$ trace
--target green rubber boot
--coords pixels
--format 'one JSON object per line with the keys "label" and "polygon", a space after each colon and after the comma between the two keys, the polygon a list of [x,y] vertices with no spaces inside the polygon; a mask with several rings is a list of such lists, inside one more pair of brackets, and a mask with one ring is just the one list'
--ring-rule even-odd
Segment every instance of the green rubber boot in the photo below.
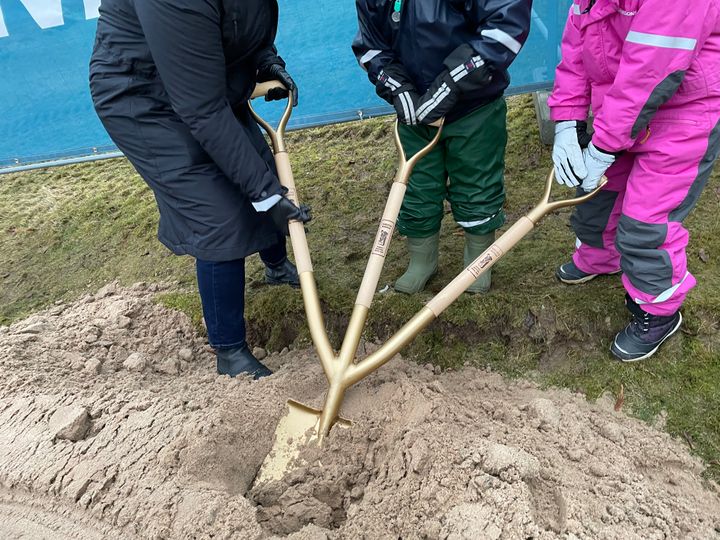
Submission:
{"label": "green rubber boot", "polygon": [[[495,232],[482,235],[475,235],[465,232],[465,237],[464,260],[465,268],[469,265],[486,250],[492,245],[495,240]],[[489,291],[491,284],[491,269],[487,269],[466,291],[471,294],[482,293]]]}
{"label": "green rubber boot", "polygon": [[408,294],[413,294],[422,291],[428,281],[437,271],[438,264],[439,232],[432,236],[425,238],[407,238],[407,244],[410,257],[409,265],[407,270],[396,282],[394,287],[396,291]]}

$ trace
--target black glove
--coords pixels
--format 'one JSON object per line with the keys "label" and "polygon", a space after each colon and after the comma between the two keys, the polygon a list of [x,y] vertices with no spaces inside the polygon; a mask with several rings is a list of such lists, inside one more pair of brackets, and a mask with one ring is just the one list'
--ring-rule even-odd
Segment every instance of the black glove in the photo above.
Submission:
{"label": "black glove", "polygon": [[266,55],[265,62],[258,67],[257,82],[261,82],[277,80],[282,83],[285,89],[277,88],[270,90],[266,95],[265,100],[270,101],[283,99],[288,97],[288,92],[292,94],[293,107],[298,105],[298,89],[296,84],[285,68],[285,63],[278,55]]}
{"label": "black glove", "polygon": [[287,237],[289,234],[288,221],[295,220],[306,223],[312,219],[311,208],[305,205],[296,206],[292,201],[283,195],[281,199],[267,211],[270,217],[273,221],[277,229]]}
{"label": "black glove", "polygon": [[430,124],[446,116],[456,105],[463,93],[480,88],[488,84],[492,79],[489,67],[485,62],[469,44],[463,44],[454,50],[444,61],[445,68],[436,78],[425,94],[421,97],[416,111],[418,124]]}
{"label": "black glove", "polygon": [[405,71],[404,67],[400,64],[396,62],[392,62],[380,71],[376,85],[376,91],[378,95],[394,106],[399,120],[403,123],[409,125],[417,125],[416,111],[419,95],[414,85]]}

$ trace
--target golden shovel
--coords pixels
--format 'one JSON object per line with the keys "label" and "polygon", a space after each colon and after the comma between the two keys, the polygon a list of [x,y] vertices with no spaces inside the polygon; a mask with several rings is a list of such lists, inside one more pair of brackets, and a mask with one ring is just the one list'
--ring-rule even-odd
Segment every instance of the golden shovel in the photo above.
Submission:
{"label": "golden shovel", "polygon": [[[534,228],[535,224],[551,212],[587,201],[599,191],[605,181],[593,192],[573,199],[550,202],[554,172],[549,174],[541,202],[525,216],[521,218],[377,350],[362,360],[356,361],[356,353],[385,260],[410,175],[416,163],[431,151],[439,140],[442,130],[440,124],[434,138],[427,146],[408,160],[402,147],[396,122],[394,135],[399,157],[399,164],[372,249],[340,352],[336,354],[331,345],[326,332],[304,228],[300,222],[290,222],[289,230],[299,276],[310,333],[329,385],[323,409],[317,410],[292,400],[288,401],[288,412],[279,423],[273,448],[267,457],[256,479],[256,484],[280,479],[304,446],[315,439],[321,444],[334,425],[348,427],[351,422],[338,416],[347,390],[386,363],[431,323],[471,285]],[[271,139],[280,181],[295,204],[299,203],[284,139],[285,130],[292,111],[292,103],[288,99],[288,104],[276,130],[251,110],[255,118]],[[279,81],[259,84],[252,97],[264,96],[271,88],[281,87]]]}

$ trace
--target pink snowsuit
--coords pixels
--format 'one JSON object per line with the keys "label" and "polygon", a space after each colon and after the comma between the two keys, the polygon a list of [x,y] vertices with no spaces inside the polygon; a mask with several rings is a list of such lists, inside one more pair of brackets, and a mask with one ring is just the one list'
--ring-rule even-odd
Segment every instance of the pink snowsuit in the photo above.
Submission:
{"label": "pink snowsuit", "polygon": [[595,117],[593,143],[602,150],[622,153],[607,172],[608,184],[598,196],[577,208],[571,220],[579,242],[573,259],[578,269],[588,273],[608,273],[623,269],[623,284],[632,298],[648,313],[665,316],[677,311],[697,280],[688,272],[685,250],[689,236],[682,223],[696,203],[709,178],[720,149],[720,0],[574,0],[562,41],[562,57],[549,103],[553,120],[586,120],[590,105]]}

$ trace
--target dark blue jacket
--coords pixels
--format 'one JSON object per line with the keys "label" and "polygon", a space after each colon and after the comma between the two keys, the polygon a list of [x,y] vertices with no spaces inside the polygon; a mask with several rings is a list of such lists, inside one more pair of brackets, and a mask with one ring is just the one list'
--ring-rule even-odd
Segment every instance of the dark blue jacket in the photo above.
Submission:
{"label": "dark blue jacket", "polygon": [[529,36],[532,0],[402,0],[399,21],[393,17],[397,0],[356,0],[359,23],[359,30],[353,44],[353,50],[361,66],[367,70],[370,81],[376,83],[379,72],[391,61],[400,62],[413,81],[419,93],[424,93],[445,67],[442,62],[460,45],[469,44],[493,70],[492,81],[464,94],[451,114],[445,119],[449,122],[465,115],[475,109],[500,97],[509,84],[508,68]]}
{"label": "dark blue jacket", "polygon": [[277,0],[102,0],[90,70],[90,87],[96,111],[111,137],[153,190],[160,210],[159,239],[177,254],[188,254],[207,260],[229,260],[243,257],[278,242],[278,234],[265,214],[256,212],[252,205],[281,192],[271,153],[248,111],[247,101],[255,85],[258,67],[276,56],[274,46],[278,16]]}

